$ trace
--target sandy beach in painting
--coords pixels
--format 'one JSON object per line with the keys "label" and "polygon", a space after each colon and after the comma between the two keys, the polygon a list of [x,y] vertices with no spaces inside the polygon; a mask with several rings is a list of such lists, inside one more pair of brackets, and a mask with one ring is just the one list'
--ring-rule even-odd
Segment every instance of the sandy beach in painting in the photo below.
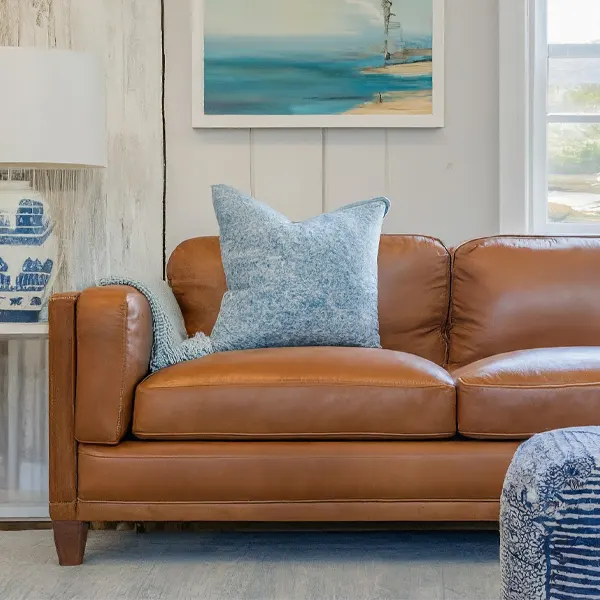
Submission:
{"label": "sandy beach in painting", "polygon": [[[346,112],[345,114],[360,115],[393,114],[416,115],[424,115],[433,113],[432,91],[423,90],[422,91],[390,92],[376,95],[373,100]],[[422,61],[413,63],[395,64],[379,67],[368,68],[363,70],[363,74],[383,74],[401,76],[424,76],[432,74],[432,61]]]}
{"label": "sandy beach in painting", "polygon": [[376,100],[366,103],[347,112],[344,114],[355,115],[399,114],[410,115],[423,115],[432,114],[433,109],[432,96],[431,92],[421,91],[414,92],[393,92],[382,94],[382,101]]}

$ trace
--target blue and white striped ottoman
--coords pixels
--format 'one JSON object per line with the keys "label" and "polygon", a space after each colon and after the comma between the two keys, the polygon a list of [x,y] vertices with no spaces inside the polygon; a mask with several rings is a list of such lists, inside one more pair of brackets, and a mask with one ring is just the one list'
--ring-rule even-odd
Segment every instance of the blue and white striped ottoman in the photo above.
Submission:
{"label": "blue and white striped ottoman", "polygon": [[500,520],[502,588],[503,600],[600,600],[600,426],[559,430],[537,435],[526,442],[518,449],[508,470],[502,495]]}

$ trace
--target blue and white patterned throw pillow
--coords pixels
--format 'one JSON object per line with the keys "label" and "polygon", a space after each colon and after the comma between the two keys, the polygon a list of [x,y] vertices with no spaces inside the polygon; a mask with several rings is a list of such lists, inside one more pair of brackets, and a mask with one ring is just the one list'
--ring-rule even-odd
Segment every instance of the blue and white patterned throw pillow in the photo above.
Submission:
{"label": "blue and white patterned throw pillow", "polygon": [[224,185],[213,186],[213,202],[220,229],[221,253],[228,286],[211,338],[214,351],[222,351],[272,347],[315,346],[341,346],[380,347],[378,312],[378,253],[382,222],[389,209],[389,202],[385,197],[347,206],[302,222],[294,222],[248,195]]}

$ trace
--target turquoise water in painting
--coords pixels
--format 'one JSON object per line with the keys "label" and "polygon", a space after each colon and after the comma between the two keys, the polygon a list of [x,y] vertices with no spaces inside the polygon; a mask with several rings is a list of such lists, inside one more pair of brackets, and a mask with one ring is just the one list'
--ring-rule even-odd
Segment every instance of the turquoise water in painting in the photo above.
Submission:
{"label": "turquoise water in painting", "polygon": [[[402,76],[386,74],[362,74],[364,68],[383,66],[383,55],[377,50],[378,44],[367,41],[354,45],[351,40],[304,40],[302,44],[285,40],[238,40],[233,45],[231,40],[207,38],[205,42],[205,115],[310,115],[339,114],[370,101],[379,93],[432,90],[432,76]],[[413,47],[431,47],[431,39],[423,38],[406,41]]]}

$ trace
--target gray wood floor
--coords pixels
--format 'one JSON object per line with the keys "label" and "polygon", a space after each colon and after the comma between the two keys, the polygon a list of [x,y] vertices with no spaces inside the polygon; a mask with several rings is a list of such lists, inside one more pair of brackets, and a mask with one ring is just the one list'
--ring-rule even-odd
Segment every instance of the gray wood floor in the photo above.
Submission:
{"label": "gray wood floor", "polygon": [[498,600],[500,579],[498,557],[498,533],[482,531],[460,532],[273,532],[137,533],[113,531],[91,531],[83,567],[61,568],[57,566],[50,530],[18,532],[0,532],[0,599],[5,600],[308,600]]}

